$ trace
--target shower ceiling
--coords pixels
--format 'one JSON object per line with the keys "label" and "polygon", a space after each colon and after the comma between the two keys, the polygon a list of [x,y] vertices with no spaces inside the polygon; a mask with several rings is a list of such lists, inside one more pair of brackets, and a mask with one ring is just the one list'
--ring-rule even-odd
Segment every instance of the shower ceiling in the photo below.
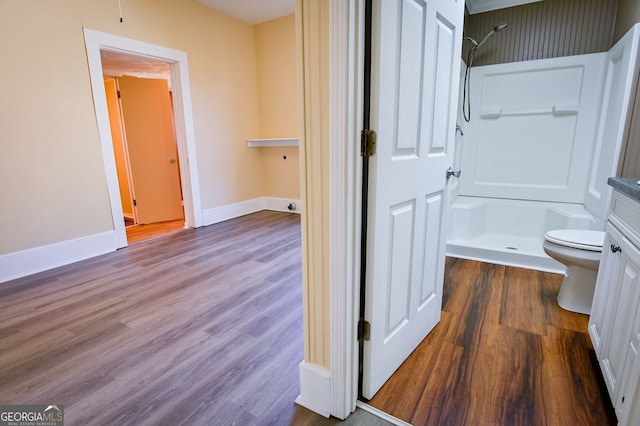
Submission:
{"label": "shower ceiling", "polygon": [[485,12],[524,4],[537,2],[543,0],[466,0],[467,11],[468,10],[470,14],[473,14]]}

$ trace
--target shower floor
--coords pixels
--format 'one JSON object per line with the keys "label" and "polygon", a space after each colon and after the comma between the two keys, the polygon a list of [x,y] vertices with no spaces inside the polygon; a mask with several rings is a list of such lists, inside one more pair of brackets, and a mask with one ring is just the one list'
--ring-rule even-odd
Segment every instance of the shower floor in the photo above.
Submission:
{"label": "shower floor", "polygon": [[447,243],[447,256],[476,260],[492,263],[557,273],[564,273],[565,269],[563,265],[546,255],[542,247],[543,242],[542,238],[532,238],[502,234],[484,233],[473,238],[462,240],[449,239]]}

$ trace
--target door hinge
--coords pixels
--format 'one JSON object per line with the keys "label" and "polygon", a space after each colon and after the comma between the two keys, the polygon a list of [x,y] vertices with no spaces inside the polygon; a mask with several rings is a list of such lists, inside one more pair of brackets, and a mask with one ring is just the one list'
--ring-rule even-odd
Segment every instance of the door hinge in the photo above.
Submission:
{"label": "door hinge", "polygon": [[117,98],[120,99],[121,97],[121,93],[118,89],[117,94]]}
{"label": "door hinge", "polygon": [[358,341],[369,341],[370,339],[370,323],[364,319],[360,319],[358,323],[358,327],[357,334]]}
{"label": "door hinge", "polygon": [[135,199],[133,201],[133,205],[134,207],[137,206],[137,203]]}
{"label": "door hinge", "polygon": [[361,156],[371,156],[375,155],[376,151],[376,143],[377,135],[374,130],[365,129],[361,131]]}

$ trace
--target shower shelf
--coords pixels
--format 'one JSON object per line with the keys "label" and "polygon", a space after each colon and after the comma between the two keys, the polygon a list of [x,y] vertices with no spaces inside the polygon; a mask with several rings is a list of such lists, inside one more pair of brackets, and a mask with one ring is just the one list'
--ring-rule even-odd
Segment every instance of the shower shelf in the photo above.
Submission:
{"label": "shower shelf", "polygon": [[268,138],[266,139],[248,139],[247,142],[248,147],[272,147],[295,146],[299,146],[299,138]]}
{"label": "shower shelf", "polygon": [[502,108],[490,109],[481,109],[479,116],[483,119],[496,119],[505,116],[539,115],[550,114],[555,116],[578,115],[579,105],[554,105],[550,108],[539,108],[516,110],[503,110]]}

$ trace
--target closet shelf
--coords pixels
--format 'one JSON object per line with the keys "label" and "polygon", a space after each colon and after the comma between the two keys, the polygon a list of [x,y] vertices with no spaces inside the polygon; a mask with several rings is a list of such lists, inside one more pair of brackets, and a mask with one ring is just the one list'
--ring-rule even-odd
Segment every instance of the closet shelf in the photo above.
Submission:
{"label": "closet shelf", "polygon": [[247,142],[248,147],[272,147],[295,146],[299,146],[299,138],[271,138],[269,139],[248,139]]}

